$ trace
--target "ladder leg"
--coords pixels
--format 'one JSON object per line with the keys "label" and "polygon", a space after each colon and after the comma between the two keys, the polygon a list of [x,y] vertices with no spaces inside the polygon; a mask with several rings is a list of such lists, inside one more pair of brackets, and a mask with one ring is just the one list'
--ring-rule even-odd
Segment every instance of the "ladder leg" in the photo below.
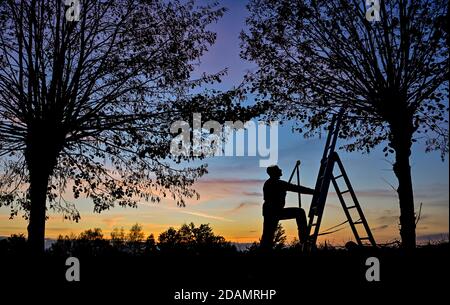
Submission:
{"label": "ladder leg", "polygon": [[342,206],[347,219],[348,219],[349,224],[357,242],[360,245],[362,245],[359,235],[351,216],[344,199],[341,193],[338,185],[335,179],[333,177],[332,182],[339,200]]}
{"label": "ladder leg", "polygon": [[[301,167],[297,166],[297,172],[296,170],[297,176],[296,174],[297,178],[297,185],[301,186],[300,181],[300,168]],[[297,193],[298,195],[298,200],[299,208],[303,207],[302,206],[301,201],[301,193]]]}
{"label": "ladder leg", "polygon": [[[320,226],[327,197],[335,163],[333,158],[327,158],[321,167],[324,167],[319,171],[319,175],[316,185],[316,190],[319,190],[314,195],[311,203],[309,215],[308,236],[309,236],[308,241],[311,245],[315,245],[319,234]],[[314,233],[311,234],[312,228]]]}
{"label": "ladder leg", "polygon": [[[376,243],[369,226],[363,212],[355,193],[344,167],[342,162],[339,157],[336,151],[333,155],[333,159],[335,159],[342,177],[344,179],[347,189],[351,196],[353,202],[353,206],[357,211],[360,218],[361,225],[363,225],[367,235],[366,235],[371,245],[376,246]],[[350,214],[348,210],[348,206],[345,203],[345,201],[342,196],[342,192],[340,192],[335,178],[333,176],[333,182],[340,201],[348,218]],[[361,238],[358,234],[355,227],[354,234],[356,231],[355,238],[357,238],[358,244],[362,244]],[[355,223],[349,219],[353,231]]]}

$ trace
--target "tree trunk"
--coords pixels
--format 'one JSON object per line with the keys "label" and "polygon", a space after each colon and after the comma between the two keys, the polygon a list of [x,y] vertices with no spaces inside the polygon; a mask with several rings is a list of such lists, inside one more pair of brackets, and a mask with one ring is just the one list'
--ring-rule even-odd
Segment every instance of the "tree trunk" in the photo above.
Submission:
{"label": "tree trunk", "polygon": [[30,203],[28,231],[28,241],[30,252],[34,255],[40,255],[44,253],[45,247],[45,233],[46,211],[46,204],[48,185],[50,178],[56,165],[59,153],[58,147],[55,143],[54,139],[55,129],[42,127],[37,124],[30,132],[25,155],[26,160],[29,173],[29,197]]}
{"label": "tree trunk", "polygon": [[30,181],[29,198],[31,202],[28,229],[28,240],[30,251],[34,254],[42,254],[45,249],[45,231],[46,209],[46,203],[48,183],[50,175],[48,169],[38,163],[39,164],[33,164],[29,167],[30,175]]}
{"label": "tree trunk", "polygon": [[412,138],[412,133],[406,124],[393,129],[391,145],[395,151],[395,161],[393,168],[395,174],[398,180],[398,192],[400,208],[400,233],[403,247],[409,249],[415,248],[416,244],[416,234],[415,230],[416,226],[416,221],[414,209],[414,202],[412,182],[411,169],[409,159],[411,154]]}

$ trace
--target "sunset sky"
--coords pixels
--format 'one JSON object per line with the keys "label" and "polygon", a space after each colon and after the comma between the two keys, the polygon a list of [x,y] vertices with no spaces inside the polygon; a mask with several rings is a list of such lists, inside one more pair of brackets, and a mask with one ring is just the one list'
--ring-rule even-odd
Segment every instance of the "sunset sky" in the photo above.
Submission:
{"label": "sunset sky", "polygon": [[[228,240],[238,242],[251,242],[259,240],[262,230],[262,186],[267,176],[264,168],[259,167],[259,157],[217,157],[205,160],[209,165],[209,173],[200,179],[195,188],[201,195],[200,200],[188,200],[186,207],[182,208],[176,206],[175,202],[167,200],[159,204],[143,203],[136,209],[118,207],[100,214],[93,214],[93,204],[87,199],[80,199],[75,201],[81,214],[81,221],[77,223],[65,221],[61,215],[51,214],[46,229],[46,237],[55,238],[60,234],[78,233],[89,228],[100,227],[107,237],[115,227],[123,227],[127,229],[135,223],[143,224],[144,232],[157,234],[171,226],[178,227],[184,223],[193,222],[198,225],[202,223],[210,223],[216,233],[222,235]],[[398,226],[399,207],[396,193],[391,186],[396,187],[397,182],[392,170],[392,157],[385,158],[381,147],[368,154],[339,152],[345,166],[377,242],[387,242],[399,239]],[[418,242],[449,237],[449,170],[448,157],[443,163],[438,153],[426,153],[421,143],[414,145],[411,161],[415,194],[416,211],[423,202],[421,218],[417,226]],[[221,2],[228,10],[225,15],[218,23],[210,27],[218,33],[217,42],[204,57],[196,73],[213,73],[228,67],[228,73],[215,88],[225,90],[239,84],[245,72],[254,69],[254,64],[241,60],[239,54],[239,33],[245,26],[245,18],[247,14],[244,1],[227,0]],[[279,139],[278,164],[284,171],[283,179],[287,179],[297,159],[302,161],[301,178],[303,185],[314,187],[324,144],[324,138],[304,139],[301,135],[292,133],[289,124],[279,127]],[[26,233],[26,221],[19,217],[9,221],[9,209],[4,207],[0,209],[0,236],[8,236],[15,233]],[[322,230],[346,220],[344,214],[336,197],[332,193],[326,205]],[[342,244],[353,238],[351,231],[347,228],[334,234],[319,238],[319,241],[327,240],[335,244]],[[282,221],[290,241],[296,235],[295,220]],[[287,206],[297,206],[297,199],[295,194],[288,195]],[[302,196],[305,208],[309,208],[310,196]]]}

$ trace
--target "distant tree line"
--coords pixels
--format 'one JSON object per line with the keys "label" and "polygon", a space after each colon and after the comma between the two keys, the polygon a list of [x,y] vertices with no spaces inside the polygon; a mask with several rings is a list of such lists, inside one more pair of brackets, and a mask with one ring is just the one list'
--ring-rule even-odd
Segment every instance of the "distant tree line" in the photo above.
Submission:
{"label": "distant tree line", "polygon": [[[136,223],[127,232],[122,228],[115,228],[110,234],[110,239],[106,238],[104,234],[100,228],[89,229],[77,235],[73,234],[64,236],[60,235],[47,251],[49,254],[59,256],[86,256],[119,255],[136,256],[165,254],[176,253],[197,254],[220,253],[230,253],[237,252],[236,247],[222,236],[215,234],[209,224],[202,224],[197,227],[192,223],[183,225],[178,229],[171,227],[165,231],[159,234],[157,240],[152,233],[146,239],[142,226]],[[25,235],[19,234],[0,241],[0,253],[26,253],[27,245]]]}
{"label": "distant tree line", "polygon": [[[254,242],[244,249],[240,249],[234,244],[223,237],[214,233],[212,227],[208,224],[202,224],[196,228],[195,223],[184,224],[178,229],[171,227],[159,234],[157,239],[152,233],[146,237],[142,225],[136,223],[126,232],[123,227],[113,229],[108,239],[100,228],[88,229],[79,234],[60,235],[54,243],[47,249],[46,253],[51,256],[66,257],[72,256],[81,257],[119,256],[130,257],[142,257],[176,255],[235,255],[239,253],[246,255],[258,255],[260,251],[260,242]],[[9,257],[19,255],[28,254],[29,245],[24,234],[12,234],[9,238],[0,239],[0,256]],[[279,223],[274,238],[274,253],[299,254],[301,246],[296,238],[288,243],[285,229]],[[326,242],[317,246],[319,251],[333,253],[343,251],[357,252],[365,250],[352,241],[348,241],[343,248]],[[433,242],[429,241],[424,248],[449,248],[448,236],[444,236],[441,240]],[[379,244],[380,248],[388,251],[398,249],[401,241],[396,241],[386,244]],[[368,247],[366,251],[372,251]]]}
{"label": "distant tree line", "polygon": [[[215,234],[210,224],[201,224],[197,227],[193,222],[183,225],[179,228],[170,227],[155,238],[154,234],[149,234],[146,238],[142,225],[136,223],[127,231],[122,227],[113,229],[108,239],[100,228],[95,228],[86,230],[77,235],[72,233],[64,236],[60,234],[57,239],[47,250],[47,254],[58,256],[91,256],[114,255],[137,256],[177,254],[191,254],[195,255],[214,254],[233,254],[239,251],[235,245],[220,235]],[[0,241],[0,254],[22,254],[27,253],[28,246],[25,234],[12,234],[11,236]],[[274,238],[274,251],[298,248],[298,240],[287,243],[286,231],[279,223]],[[259,242],[254,242],[244,251],[248,253],[255,253],[259,251]]]}

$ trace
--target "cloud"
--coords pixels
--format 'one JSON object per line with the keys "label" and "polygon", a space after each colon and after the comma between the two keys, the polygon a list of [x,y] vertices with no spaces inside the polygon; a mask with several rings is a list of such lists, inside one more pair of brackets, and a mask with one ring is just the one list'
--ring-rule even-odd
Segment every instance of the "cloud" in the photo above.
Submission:
{"label": "cloud", "polygon": [[230,198],[234,196],[241,196],[245,191],[250,197],[250,194],[255,195],[257,190],[262,188],[262,186],[265,180],[259,179],[236,179],[219,178],[215,179],[201,179],[194,184],[194,189],[198,191],[200,195],[200,201],[189,201],[190,204],[202,203],[214,200],[226,198]]}
{"label": "cloud", "polygon": [[121,215],[119,216],[107,217],[102,219],[102,222],[106,224],[108,227],[112,227],[116,225],[122,220],[125,218]]}
{"label": "cloud", "polygon": [[387,223],[391,224],[392,223],[398,223],[399,219],[399,217],[398,212],[395,211],[391,209],[387,209],[382,212],[383,213],[381,216],[377,217],[376,222]]}
{"label": "cloud", "polygon": [[382,225],[377,227],[371,228],[372,231],[376,231],[383,230],[389,227],[389,225]]}
{"label": "cloud", "polygon": [[448,209],[449,205],[449,200],[438,200],[436,201],[424,202],[424,207],[436,207],[438,208],[447,207]]}
{"label": "cloud", "polygon": [[255,202],[241,202],[235,207],[229,211],[227,212],[231,214],[234,213],[235,213],[244,208],[252,206],[259,206],[261,205]]}
{"label": "cloud", "polygon": [[[430,200],[431,199],[430,203],[441,205],[448,206],[449,203],[448,198],[448,185],[440,184],[434,184],[436,185],[419,186],[414,188],[414,196],[417,201],[424,201],[424,205],[426,199]],[[398,195],[396,191],[390,188],[384,189],[358,189],[354,191],[358,197],[375,198],[392,198],[397,199]],[[329,192],[334,194],[336,192]]]}
{"label": "cloud", "polygon": [[59,234],[71,232],[74,230],[72,228],[66,227],[49,227],[49,225],[46,229],[46,232],[55,233],[61,233]]}
{"label": "cloud", "polygon": [[420,231],[427,230],[430,228],[428,226],[417,226],[416,229],[416,231],[422,230]]}
{"label": "cloud", "polygon": [[420,241],[424,242],[431,241],[448,241],[449,239],[449,233],[447,232],[442,232],[440,233],[426,234],[417,236],[417,240]]}
{"label": "cloud", "polygon": [[246,196],[254,196],[261,197],[264,195],[260,192],[251,192],[245,191],[241,193]]}
{"label": "cloud", "polygon": [[200,217],[217,220],[229,222],[234,222],[234,220],[228,219],[224,217],[212,215],[200,212],[181,211],[180,211],[179,211],[180,213],[187,214]]}
{"label": "cloud", "polygon": [[446,201],[448,206],[448,197],[449,185],[444,183],[434,183],[436,184],[426,185],[422,185],[415,187],[414,192],[415,198],[418,199],[418,198],[427,199],[433,198],[438,200],[442,200]]}
{"label": "cloud", "polygon": [[[357,197],[372,198],[397,198],[397,193],[391,189],[358,189],[354,191],[356,192]],[[330,191],[329,194],[331,194],[336,195],[336,191]]]}
{"label": "cloud", "polygon": [[261,185],[266,181],[262,179],[240,179],[220,178],[215,178],[213,179],[209,179],[199,180],[196,184],[202,185],[203,184],[212,184],[231,185],[254,185],[261,184]]}

